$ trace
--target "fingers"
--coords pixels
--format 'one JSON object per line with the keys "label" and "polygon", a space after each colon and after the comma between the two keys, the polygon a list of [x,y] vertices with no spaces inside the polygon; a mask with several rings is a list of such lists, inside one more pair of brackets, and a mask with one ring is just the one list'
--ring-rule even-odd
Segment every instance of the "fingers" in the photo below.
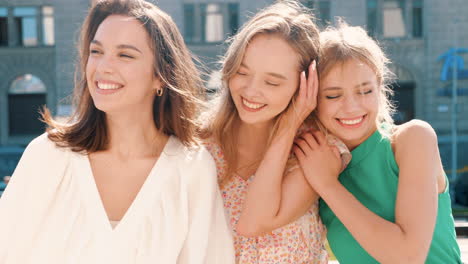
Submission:
{"label": "fingers", "polygon": [[298,98],[306,98],[308,94],[307,91],[308,93],[307,81],[306,76],[304,71],[302,71],[300,75],[300,84]]}
{"label": "fingers", "polygon": [[301,139],[303,138],[299,138],[294,141],[295,147],[300,149],[301,153],[303,153],[303,155],[306,155],[312,151],[312,150],[310,146],[306,141],[307,140]]}
{"label": "fingers", "polygon": [[333,146],[331,147],[334,154],[336,158],[341,159],[341,155],[337,147],[335,146]]}
{"label": "fingers", "polygon": [[295,145],[301,149],[304,154],[305,155],[309,155],[312,151],[317,149],[319,148],[319,144],[318,143],[312,134],[308,133],[305,133],[299,137],[294,141]]}
{"label": "fingers", "polygon": [[316,61],[314,60],[309,66],[307,82],[308,86],[308,102],[310,102],[312,110],[315,109],[317,103],[318,85],[318,75],[316,69]]}
{"label": "fingers", "polygon": [[317,141],[317,142],[319,145],[323,145],[327,144],[327,141],[325,136],[321,131],[317,130],[312,130],[311,132]]}
{"label": "fingers", "polygon": [[293,151],[296,156],[298,159],[301,164],[304,160],[306,156],[305,155],[301,148],[299,146],[295,145],[293,148]]}
{"label": "fingers", "polygon": [[303,140],[305,140],[312,150],[318,149],[319,148],[319,144],[317,140],[316,139],[313,134],[309,133],[306,133],[301,136]]}

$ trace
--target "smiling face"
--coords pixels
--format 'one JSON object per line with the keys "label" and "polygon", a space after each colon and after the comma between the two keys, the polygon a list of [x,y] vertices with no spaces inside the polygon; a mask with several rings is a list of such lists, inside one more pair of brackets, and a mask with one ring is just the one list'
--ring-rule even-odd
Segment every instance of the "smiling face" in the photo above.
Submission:
{"label": "smiling face", "polygon": [[160,81],[154,76],[153,65],[153,52],[149,46],[148,35],[145,29],[139,21],[134,18],[118,15],[111,15],[100,24],[94,37],[90,44],[90,52],[86,67],[86,72],[88,88],[96,108],[107,113],[113,112],[132,111],[150,111],[155,97],[155,90],[160,87]]}
{"label": "smiling face", "polygon": [[242,122],[249,124],[272,124],[275,117],[285,110],[298,87],[299,81],[299,56],[284,39],[275,35],[261,34],[256,36],[249,42],[241,65],[234,76],[230,78],[228,85],[229,85],[230,92]]}
{"label": "smiling face", "polygon": [[351,150],[366,140],[376,129],[376,123],[379,106],[379,87],[376,74],[368,65],[356,59],[351,59],[343,63],[339,63],[331,68],[327,75],[322,77],[320,81],[319,96],[317,111],[317,115],[323,125],[333,134],[342,140]]}

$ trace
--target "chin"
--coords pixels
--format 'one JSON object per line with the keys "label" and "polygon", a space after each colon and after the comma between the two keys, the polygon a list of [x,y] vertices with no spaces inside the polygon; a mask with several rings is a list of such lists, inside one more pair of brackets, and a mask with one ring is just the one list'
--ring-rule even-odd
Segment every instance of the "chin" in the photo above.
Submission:
{"label": "chin", "polygon": [[98,103],[94,102],[94,106],[99,110],[106,113],[118,110],[118,108],[114,105],[111,103],[101,103],[103,102]]}
{"label": "chin", "polygon": [[266,123],[267,122],[272,120],[267,120],[259,118],[252,117],[248,118],[250,117],[241,116],[240,114],[240,119],[243,123],[251,125],[254,125]]}

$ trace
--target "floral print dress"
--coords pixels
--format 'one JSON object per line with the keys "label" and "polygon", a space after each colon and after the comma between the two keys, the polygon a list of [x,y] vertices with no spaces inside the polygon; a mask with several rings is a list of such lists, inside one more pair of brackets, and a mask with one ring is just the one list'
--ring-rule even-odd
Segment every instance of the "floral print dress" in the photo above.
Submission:
{"label": "floral print dress", "polygon": [[[297,220],[287,225],[277,229],[266,235],[255,237],[244,237],[236,233],[236,228],[247,192],[249,184],[253,179],[253,175],[249,180],[245,180],[239,176],[233,174],[233,177],[221,187],[221,191],[225,209],[228,219],[233,230],[234,241],[234,245],[236,253],[236,263],[243,264],[285,264],[289,263],[294,264],[317,264],[328,263],[328,255],[324,245],[326,237],[325,229],[318,215],[318,201],[301,217]],[[215,160],[219,180],[225,173],[227,168],[224,156],[219,145],[211,140],[207,140],[204,144]]]}

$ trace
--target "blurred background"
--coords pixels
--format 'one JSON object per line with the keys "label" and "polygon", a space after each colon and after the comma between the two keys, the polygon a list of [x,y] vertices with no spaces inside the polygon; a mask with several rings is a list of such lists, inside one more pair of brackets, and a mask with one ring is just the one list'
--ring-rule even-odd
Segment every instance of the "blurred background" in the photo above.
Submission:
{"label": "blurred background", "polygon": [[[468,56],[468,2],[463,0],[306,0],[302,4],[314,9],[319,26],[334,25],[340,16],[350,24],[362,26],[379,41],[393,62],[391,68],[398,78],[393,85],[395,92],[394,100],[399,109],[394,117],[398,124],[415,118],[427,121],[434,127],[438,135],[440,151],[443,163],[450,180],[455,213],[468,215],[466,209],[468,205],[468,66],[463,65]],[[0,0],[0,177],[11,175],[27,143],[44,131],[44,126],[38,119],[38,109],[45,104],[52,110],[54,115],[67,116],[71,111],[69,96],[72,92],[77,39],[79,27],[93,1],[87,0]],[[217,62],[226,48],[225,39],[232,34],[257,10],[270,4],[274,0],[153,0],[152,2],[171,15],[179,27],[189,47],[207,66],[212,72],[206,77],[208,89],[216,89],[219,77]],[[5,185],[7,179],[0,184],[0,193]]]}

